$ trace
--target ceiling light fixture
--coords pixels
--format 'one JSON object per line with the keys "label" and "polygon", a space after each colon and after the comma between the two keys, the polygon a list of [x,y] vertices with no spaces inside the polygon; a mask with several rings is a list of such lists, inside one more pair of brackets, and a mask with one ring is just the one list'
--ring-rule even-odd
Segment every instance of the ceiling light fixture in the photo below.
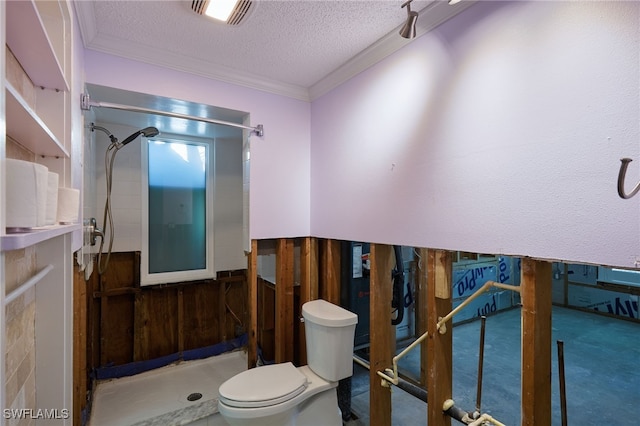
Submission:
{"label": "ceiling light fixture", "polygon": [[225,22],[230,25],[238,25],[248,13],[252,4],[252,0],[192,0],[192,10],[201,15],[205,15],[218,20]]}
{"label": "ceiling light fixture", "polygon": [[409,0],[402,4],[401,8],[407,7],[407,20],[402,28],[399,33],[402,37],[407,39],[411,39],[415,38],[416,34],[416,24],[418,17],[418,12],[411,11],[410,4],[413,0]]}
{"label": "ceiling light fixture", "polygon": [[237,0],[210,0],[207,5],[204,14],[210,17],[226,22],[236,5]]}
{"label": "ceiling light fixture", "polygon": [[450,5],[454,5],[460,2],[462,0],[449,0],[448,3]]}

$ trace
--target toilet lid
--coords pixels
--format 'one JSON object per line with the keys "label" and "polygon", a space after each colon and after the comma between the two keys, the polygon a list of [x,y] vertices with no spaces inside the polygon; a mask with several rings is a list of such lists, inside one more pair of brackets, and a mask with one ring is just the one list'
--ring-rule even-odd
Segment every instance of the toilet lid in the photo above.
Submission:
{"label": "toilet lid", "polygon": [[268,365],[247,370],[233,377],[225,382],[219,387],[220,401],[229,406],[241,408],[250,408],[271,406],[284,402],[302,393],[307,386],[307,378],[291,362],[278,364]]}

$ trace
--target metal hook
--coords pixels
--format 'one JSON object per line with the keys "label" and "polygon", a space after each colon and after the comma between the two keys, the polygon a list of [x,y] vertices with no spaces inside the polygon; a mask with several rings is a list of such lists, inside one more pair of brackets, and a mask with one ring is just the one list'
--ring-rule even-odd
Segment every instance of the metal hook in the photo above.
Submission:
{"label": "metal hook", "polygon": [[617,187],[619,196],[624,199],[628,199],[632,197],[637,194],[640,190],[640,182],[636,184],[634,188],[629,194],[625,194],[624,185],[625,177],[628,166],[632,159],[628,158],[621,158],[621,164],[618,177],[618,185]]}

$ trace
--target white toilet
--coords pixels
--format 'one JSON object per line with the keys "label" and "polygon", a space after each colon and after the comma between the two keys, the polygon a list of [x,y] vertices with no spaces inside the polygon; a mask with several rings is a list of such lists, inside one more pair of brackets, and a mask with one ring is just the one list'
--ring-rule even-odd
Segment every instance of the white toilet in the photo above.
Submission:
{"label": "white toilet", "polygon": [[283,426],[287,425],[308,426],[342,426],[342,419],[337,400],[337,389],[338,381],[353,374],[353,346],[357,315],[340,307],[323,300],[316,300],[305,303],[302,307],[305,328],[308,365],[297,368],[290,362],[259,367],[247,370],[229,379],[220,386],[218,407],[220,413],[230,425]]}

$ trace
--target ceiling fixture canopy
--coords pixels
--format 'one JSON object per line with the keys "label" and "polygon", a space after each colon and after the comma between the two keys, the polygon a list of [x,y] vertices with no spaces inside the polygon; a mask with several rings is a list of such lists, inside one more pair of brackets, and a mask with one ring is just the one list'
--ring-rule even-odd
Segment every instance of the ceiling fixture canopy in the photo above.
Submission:
{"label": "ceiling fixture canopy", "polygon": [[236,25],[240,24],[250,11],[253,2],[250,0],[192,0],[192,10],[201,15],[205,15],[218,20],[225,22],[230,25]]}

